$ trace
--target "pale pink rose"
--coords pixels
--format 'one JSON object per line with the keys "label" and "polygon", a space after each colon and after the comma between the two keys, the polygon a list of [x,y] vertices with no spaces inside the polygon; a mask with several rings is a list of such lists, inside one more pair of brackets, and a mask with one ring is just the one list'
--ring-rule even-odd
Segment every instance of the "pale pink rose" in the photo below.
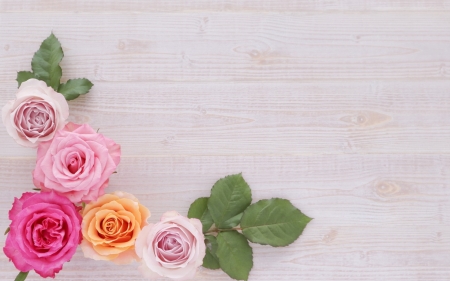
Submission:
{"label": "pale pink rose", "polygon": [[64,263],[70,261],[81,241],[81,224],[82,218],[74,204],[64,197],[52,192],[30,193],[23,193],[20,199],[15,198],[13,205],[9,213],[9,219],[11,220],[10,231],[6,239],[4,250],[5,255],[12,261],[17,269],[23,272],[34,270],[43,277],[53,277],[61,270]]}
{"label": "pale pink rose", "polygon": [[53,190],[68,198],[74,203],[95,201],[100,196],[104,194],[104,190],[108,184],[110,175],[115,172],[120,160],[121,151],[120,146],[110,139],[105,137],[94,130],[87,124],[80,125],[72,123],[68,123],[63,129],[58,131],[52,141],[44,142],[39,145],[38,149],[36,166],[33,172],[33,180],[36,187],[40,188],[44,191]]}
{"label": "pale pink rose", "polygon": [[2,116],[3,122],[6,127],[8,134],[14,138],[16,142],[25,147],[37,147],[40,142],[47,141],[52,139],[56,131],[63,128],[69,115],[69,109],[67,101],[62,94],[56,92],[44,82],[36,79],[30,79],[22,83],[16,95],[16,99],[8,102],[2,109]]}
{"label": "pale pink rose", "polygon": [[153,278],[168,277],[174,279],[182,280],[189,279],[194,277],[198,267],[202,265],[205,254],[206,247],[204,241],[204,236],[202,232],[202,225],[199,219],[189,219],[180,215],[176,211],[167,212],[162,216],[161,221],[155,224],[150,224],[144,227],[138,236],[136,241],[135,248],[138,257],[143,260],[139,269],[144,276],[148,278]]}

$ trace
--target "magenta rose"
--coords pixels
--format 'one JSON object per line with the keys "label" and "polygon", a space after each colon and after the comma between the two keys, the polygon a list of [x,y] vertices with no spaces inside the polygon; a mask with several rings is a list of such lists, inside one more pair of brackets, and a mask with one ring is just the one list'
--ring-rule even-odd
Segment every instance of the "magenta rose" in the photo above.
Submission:
{"label": "magenta rose", "polygon": [[5,254],[14,264],[17,269],[23,272],[34,270],[43,277],[55,277],[55,273],[59,272],[65,262],[69,261],[76,251],[77,246],[81,243],[81,223],[82,219],[75,205],[66,198],[54,192],[30,193],[23,193],[20,199],[15,198],[12,208],[9,212],[9,219],[11,220],[10,229],[3,249]]}
{"label": "magenta rose", "polygon": [[139,269],[144,276],[148,278],[153,278],[168,277],[174,279],[189,279],[194,277],[198,267],[202,265],[205,254],[206,247],[204,241],[204,236],[202,232],[202,223],[197,219],[189,219],[180,215],[176,211],[167,212],[162,216],[161,221],[155,224],[150,224],[144,227],[139,234],[135,246],[135,250],[142,263]]}
{"label": "magenta rose", "polygon": [[30,79],[22,83],[16,95],[16,99],[8,102],[2,109],[2,118],[8,132],[20,145],[28,147],[37,147],[40,142],[47,141],[52,139],[56,131],[63,128],[69,115],[69,109],[68,104],[63,95],[55,91],[44,82],[36,79]]}
{"label": "magenta rose", "polygon": [[104,194],[104,190],[108,184],[110,175],[115,171],[120,161],[120,146],[110,139],[105,137],[94,130],[87,124],[80,125],[72,123],[68,123],[62,130],[58,131],[52,141],[40,143],[38,149],[36,166],[33,172],[33,178],[35,186],[45,191],[53,190],[62,195],[67,197],[74,203],[95,201],[100,196]]}

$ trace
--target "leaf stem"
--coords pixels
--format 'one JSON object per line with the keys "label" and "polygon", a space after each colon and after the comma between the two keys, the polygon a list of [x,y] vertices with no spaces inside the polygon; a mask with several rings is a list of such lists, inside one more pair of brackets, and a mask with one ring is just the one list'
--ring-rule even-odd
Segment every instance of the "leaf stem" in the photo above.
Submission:
{"label": "leaf stem", "polygon": [[212,235],[217,234],[221,232],[236,231],[242,231],[242,228],[238,227],[233,227],[235,228],[227,229],[223,229],[215,228],[211,229],[205,233],[203,234],[208,235]]}

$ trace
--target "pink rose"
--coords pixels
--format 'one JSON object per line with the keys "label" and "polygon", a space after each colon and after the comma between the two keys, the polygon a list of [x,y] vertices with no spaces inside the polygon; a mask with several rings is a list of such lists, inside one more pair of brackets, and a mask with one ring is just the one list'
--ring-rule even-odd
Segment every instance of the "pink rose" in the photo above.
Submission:
{"label": "pink rose", "polygon": [[176,211],[167,212],[162,216],[161,221],[155,224],[150,224],[144,227],[138,236],[136,241],[135,248],[138,257],[143,259],[139,269],[144,276],[148,278],[168,277],[174,279],[189,279],[194,277],[198,267],[202,265],[205,254],[206,247],[204,241],[204,236],[202,232],[202,223],[197,219],[189,219],[180,215]]}
{"label": "pink rose", "polygon": [[8,134],[14,138],[20,145],[28,147],[37,147],[40,142],[47,141],[52,139],[56,131],[63,128],[69,115],[69,109],[67,101],[62,94],[55,92],[52,88],[47,86],[45,82],[35,79],[30,79],[22,83],[16,95],[16,100],[9,101],[2,109],[2,116],[3,122],[7,129]]}
{"label": "pink rose", "polygon": [[17,269],[23,272],[27,272],[34,269],[37,273],[43,277],[55,277],[55,273],[59,272],[65,262],[69,261],[76,251],[77,245],[81,244],[81,223],[82,219],[76,207],[68,199],[53,192],[31,193],[23,193],[20,199],[15,198],[12,208],[9,212],[9,219],[11,220],[10,231],[6,239],[4,250],[5,255],[12,261]]}
{"label": "pink rose", "polygon": [[104,190],[107,186],[109,181],[109,177],[116,169],[120,161],[120,146],[110,139],[96,133],[88,124],[80,125],[72,123],[68,123],[62,130],[58,131],[52,141],[41,143],[38,148],[36,168],[33,172],[34,185],[44,191],[53,190],[68,198],[74,203],[95,201],[100,196],[104,194]]}

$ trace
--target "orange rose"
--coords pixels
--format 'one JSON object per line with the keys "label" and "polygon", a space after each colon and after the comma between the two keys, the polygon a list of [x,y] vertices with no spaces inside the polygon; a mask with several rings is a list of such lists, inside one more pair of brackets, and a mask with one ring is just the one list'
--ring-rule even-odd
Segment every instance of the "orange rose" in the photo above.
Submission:
{"label": "orange rose", "polygon": [[142,228],[147,224],[147,218],[150,217],[150,211],[138,202],[137,198],[128,193],[122,192],[113,192],[115,193],[102,195],[97,201],[87,204],[82,212],[82,229],[83,239],[81,246],[85,257],[97,260],[109,260],[119,264],[124,264],[129,263],[138,258],[134,249],[135,241]]}

